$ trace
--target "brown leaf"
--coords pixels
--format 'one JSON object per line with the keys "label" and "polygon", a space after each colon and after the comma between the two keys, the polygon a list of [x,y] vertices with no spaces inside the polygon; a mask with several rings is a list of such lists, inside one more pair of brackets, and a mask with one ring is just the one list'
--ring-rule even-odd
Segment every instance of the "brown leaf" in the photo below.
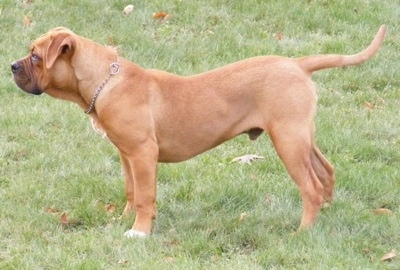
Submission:
{"label": "brown leaf", "polygon": [[371,110],[376,108],[376,105],[371,103],[367,101],[365,101],[364,105],[366,108]]}
{"label": "brown leaf", "polygon": [[27,6],[33,3],[33,0],[24,0],[23,5],[26,6]]}
{"label": "brown leaf", "polygon": [[390,209],[384,208],[380,208],[378,209],[374,209],[373,212],[374,214],[381,215],[392,215],[393,213]]}
{"label": "brown leaf", "polygon": [[250,179],[255,180],[259,180],[258,176],[253,174],[251,174],[250,177]]}
{"label": "brown leaf", "polygon": [[25,16],[23,22],[23,23],[25,27],[29,27],[31,24],[31,19]]}
{"label": "brown leaf", "polygon": [[390,261],[396,257],[397,256],[396,251],[397,250],[392,249],[394,250],[392,250],[388,253],[384,255],[381,259],[381,261]]}
{"label": "brown leaf", "polygon": [[113,204],[108,204],[105,206],[105,210],[109,213],[114,213],[116,210],[116,206]]}
{"label": "brown leaf", "polygon": [[61,215],[60,219],[60,223],[65,225],[69,224],[69,223],[66,212],[63,212]]}
{"label": "brown leaf", "polygon": [[179,243],[180,242],[176,239],[174,239],[170,241],[166,241],[165,240],[164,245],[169,246],[177,246]]}
{"label": "brown leaf", "polygon": [[173,247],[174,246],[178,245],[178,243],[179,243],[177,239],[173,239],[170,243]]}
{"label": "brown leaf", "polygon": [[52,214],[58,214],[60,211],[56,209],[51,207],[47,207],[45,210],[45,212]]}
{"label": "brown leaf", "polygon": [[107,44],[110,46],[115,46],[115,42],[113,37],[108,37],[107,40]]}
{"label": "brown leaf", "polygon": [[153,13],[152,18],[153,16],[153,19],[163,20],[167,20],[170,16],[170,14],[162,11],[157,12]]}
{"label": "brown leaf", "polygon": [[362,250],[364,254],[367,254],[371,252],[370,248],[368,247],[366,248],[365,248]]}
{"label": "brown leaf", "polygon": [[283,34],[279,32],[274,35],[277,41],[278,40],[279,41],[283,39]]}

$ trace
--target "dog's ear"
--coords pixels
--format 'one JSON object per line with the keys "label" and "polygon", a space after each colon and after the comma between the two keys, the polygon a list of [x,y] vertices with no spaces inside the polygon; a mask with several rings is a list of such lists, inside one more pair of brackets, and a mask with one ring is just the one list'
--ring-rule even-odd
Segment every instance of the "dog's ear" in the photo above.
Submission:
{"label": "dog's ear", "polygon": [[70,33],[58,33],[50,38],[52,39],[51,40],[49,45],[47,49],[46,58],[45,64],[47,69],[51,68],[56,60],[59,56],[65,53],[69,53],[73,51],[75,45],[75,41],[73,37]]}

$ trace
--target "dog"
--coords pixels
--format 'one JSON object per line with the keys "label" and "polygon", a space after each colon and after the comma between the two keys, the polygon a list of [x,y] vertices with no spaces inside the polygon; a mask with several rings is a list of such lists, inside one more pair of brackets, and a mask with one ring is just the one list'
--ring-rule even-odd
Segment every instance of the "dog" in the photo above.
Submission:
{"label": "dog", "polygon": [[315,222],[320,209],[324,202],[329,203],[333,198],[335,179],[334,168],[317,147],[314,137],[314,120],[317,102],[316,88],[310,77],[314,71],[360,64],[372,57],[382,45],[387,27],[382,25],[370,45],[358,54],[350,55],[319,55],[296,58],[289,58],[278,56],[260,56],[240,61],[200,74],[185,77],[154,69],[145,69],[119,56],[115,50],[105,47],[78,35],[68,29],[60,27],[51,30],[34,41],[27,56],[11,64],[14,81],[23,91],[36,95],[44,93],[56,98],[76,102],[90,117],[94,128],[113,143],[119,151],[124,176],[127,202],[123,214],[128,215],[132,210],[136,212],[134,224],[125,234],[127,238],[151,235],[153,220],[156,216],[156,170],[158,162],[172,163],[187,160],[212,148],[240,134],[247,134],[252,141],[265,132],[269,135],[277,153],[291,177],[297,185],[303,202],[303,212],[299,230],[311,227]]}

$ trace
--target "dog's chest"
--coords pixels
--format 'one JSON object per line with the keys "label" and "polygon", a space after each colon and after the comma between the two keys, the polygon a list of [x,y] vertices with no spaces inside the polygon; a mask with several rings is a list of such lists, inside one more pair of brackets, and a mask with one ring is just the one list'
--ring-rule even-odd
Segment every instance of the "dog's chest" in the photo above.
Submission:
{"label": "dog's chest", "polygon": [[109,139],[108,138],[107,134],[104,130],[98,121],[92,117],[90,117],[90,122],[91,120],[92,127],[96,133],[97,133],[103,138]]}

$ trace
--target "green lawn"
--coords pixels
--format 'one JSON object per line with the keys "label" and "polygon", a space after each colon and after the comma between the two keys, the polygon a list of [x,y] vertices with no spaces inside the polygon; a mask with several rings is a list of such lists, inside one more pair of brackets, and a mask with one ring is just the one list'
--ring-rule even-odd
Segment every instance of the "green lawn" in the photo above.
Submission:
{"label": "green lawn", "polygon": [[[391,260],[381,261],[382,257],[393,250],[400,252],[400,77],[399,73],[400,53],[400,2],[391,0],[290,1],[234,0],[192,1],[170,0],[134,1],[135,9],[130,15],[124,15],[122,11],[129,1],[88,1],[0,0],[0,269],[400,269],[400,254]],[[292,57],[325,53],[357,53],[369,44],[380,25],[386,23],[389,29],[384,45],[375,57],[362,66],[321,71],[312,76],[319,89],[318,115],[316,119],[318,144],[325,155],[335,166],[337,179],[335,202],[328,208],[323,209],[314,228],[307,232],[292,234],[300,223],[302,205],[298,191],[277,156],[267,136],[262,136],[254,143],[241,136],[189,161],[177,164],[160,164],[158,172],[158,217],[154,225],[154,235],[146,239],[124,239],[123,234],[131,225],[134,217],[118,220],[125,204],[124,185],[117,150],[93,131],[88,118],[75,104],[53,99],[44,95],[37,97],[22,92],[13,82],[9,63],[26,55],[31,42],[50,28],[64,26],[101,44],[119,46],[122,56],[144,67],[161,69],[183,75],[198,73],[249,57],[266,54],[277,54]],[[265,159],[250,166],[230,162],[233,158],[245,154],[263,155]],[[159,21],[151,16],[160,10],[170,14],[167,20]]]}

